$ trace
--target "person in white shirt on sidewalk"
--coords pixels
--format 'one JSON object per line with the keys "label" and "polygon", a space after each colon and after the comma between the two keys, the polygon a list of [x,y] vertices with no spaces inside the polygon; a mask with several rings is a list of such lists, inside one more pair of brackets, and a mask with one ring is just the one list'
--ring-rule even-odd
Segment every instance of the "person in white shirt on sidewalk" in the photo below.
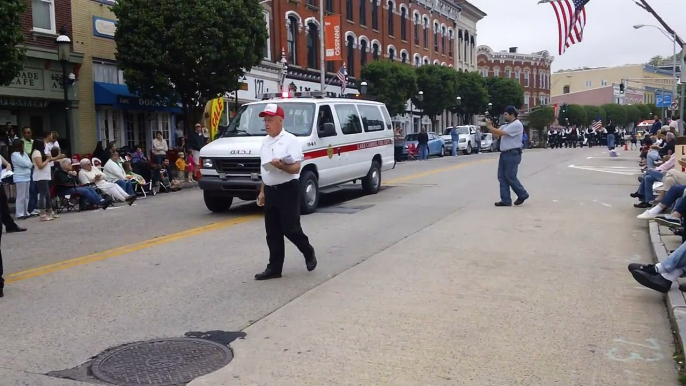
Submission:
{"label": "person in white shirt on sidewalk", "polygon": [[120,162],[120,158],[119,154],[115,152],[111,154],[110,158],[110,162],[106,163],[103,169],[105,176],[106,181],[111,182],[116,184],[120,187],[129,195],[134,195],[135,193],[132,181],[128,178],[124,169]]}

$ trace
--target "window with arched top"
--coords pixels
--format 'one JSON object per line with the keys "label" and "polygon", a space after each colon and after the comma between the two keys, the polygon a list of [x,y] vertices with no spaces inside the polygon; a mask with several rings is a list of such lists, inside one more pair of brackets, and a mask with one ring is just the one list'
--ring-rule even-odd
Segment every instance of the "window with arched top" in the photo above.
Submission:
{"label": "window with arched top", "polygon": [[406,52],[402,52],[401,55],[401,60],[403,64],[406,64],[407,60],[407,54]]}
{"label": "window with arched top", "polygon": [[439,38],[438,40],[439,31],[440,31],[438,23],[434,23],[434,51],[437,52],[439,51],[439,45],[438,47]]}
{"label": "window with arched top", "polygon": [[346,68],[347,72],[350,76],[354,76],[354,66],[355,62],[354,57],[354,50],[355,40],[352,35],[351,37],[350,34],[347,38],[347,64]]}
{"label": "window with arched top", "polygon": [[442,54],[445,55],[446,53],[446,46],[445,41],[446,31],[446,27],[444,26],[443,25],[442,30],[441,38]]}
{"label": "window with arched top", "polygon": [[379,60],[379,56],[380,48],[378,44],[376,43],[375,42],[372,46],[373,56],[373,60]]}
{"label": "window with arched top", "polygon": [[359,0],[359,23],[362,27],[366,25],[366,8],[367,0]]}
{"label": "window with arched top", "polygon": [[419,67],[421,63],[421,60],[419,56],[417,54],[414,58],[414,65],[415,67]]}
{"label": "window with arched top", "polygon": [[403,6],[400,11],[401,15],[400,16],[400,18],[401,40],[407,41],[407,9]]}
{"label": "window with arched top", "polygon": [[451,28],[449,31],[449,44],[448,53],[449,57],[453,57],[453,53],[454,37],[454,32]]}
{"label": "window with arched top", "polygon": [[394,5],[393,1],[388,1],[388,33],[390,36],[394,36],[394,12],[393,14]]}
{"label": "window with arched top", "polygon": [[428,34],[430,29],[429,27],[429,23],[428,19],[424,18],[423,27],[424,32],[423,37],[423,43],[425,48],[428,48]]}
{"label": "window with arched top", "polygon": [[287,42],[288,54],[288,63],[297,65],[297,47],[298,25],[298,19],[294,16],[289,16],[288,19]]}
{"label": "window with arched top", "polygon": [[530,72],[527,68],[524,72],[524,87],[529,87],[530,85]]}
{"label": "window with arched top", "polygon": [[418,14],[415,14],[414,19],[414,43],[415,45],[419,45],[419,33],[420,19]]}
{"label": "window with arched top", "polygon": [[[373,0],[375,1],[372,1],[372,10],[371,14],[372,20],[372,29],[377,30],[379,29],[378,22],[378,5],[377,0]],[[364,1],[366,0],[361,0]]]}
{"label": "window with arched top", "polygon": [[515,79],[518,81],[520,81],[521,77],[521,70],[518,68],[516,68],[515,71]]}
{"label": "window with arched top", "polygon": [[392,62],[395,58],[395,50],[392,48],[390,48],[388,53],[389,57],[389,58]]}
{"label": "window with arched top", "polygon": [[360,60],[361,66],[362,66],[366,65],[367,61],[368,42],[365,40],[361,40],[360,42],[361,62]]}
{"label": "window with arched top", "polygon": [[429,65],[429,60],[428,58],[424,58],[424,65]]}
{"label": "window with arched top", "polygon": [[307,37],[307,64],[308,68],[318,69],[318,55],[319,37],[319,33],[317,25],[313,23],[308,24]]}

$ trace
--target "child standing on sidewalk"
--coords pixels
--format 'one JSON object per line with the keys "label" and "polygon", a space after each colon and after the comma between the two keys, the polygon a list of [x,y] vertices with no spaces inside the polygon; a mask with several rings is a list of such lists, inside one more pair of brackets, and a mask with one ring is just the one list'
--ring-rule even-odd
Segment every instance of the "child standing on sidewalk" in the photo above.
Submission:
{"label": "child standing on sidewalk", "polygon": [[175,164],[177,171],[177,178],[182,181],[186,181],[186,177],[187,165],[184,159],[186,155],[182,152],[178,152],[178,157],[175,163]]}

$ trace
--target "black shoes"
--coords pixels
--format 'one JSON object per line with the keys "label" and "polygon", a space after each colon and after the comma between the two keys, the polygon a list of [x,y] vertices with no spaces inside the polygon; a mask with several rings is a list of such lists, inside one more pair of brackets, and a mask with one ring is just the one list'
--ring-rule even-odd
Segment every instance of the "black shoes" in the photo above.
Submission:
{"label": "black shoes", "polygon": [[0,298],[4,297],[4,289],[0,288]]}
{"label": "black shoes", "polygon": [[654,264],[645,264],[632,263],[628,265],[628,269],[630,272],[637,271],[641,271],[649,274],[656,275],[659,273],[657,271]]}
{"label": "black shoes", "polygon": [[646,272],[639,270],[635,270],[631,272],[635,280],[642,285],[646,287],[662,293],[668,293],[671,287],[672,282],[666,279],[660,274],[650,274]]}
{"label": "black shoes", "polygon": [[501,201],[500,202],[496,202],[494,205],[497,207],[507,207],[511,206],[511,204],[507,204]]}
{"label": "black shoes", "polygon": [[515,206],[518,206],[523,204],[529,197],[528,196],[523,198],[519,197],[518,198],[514,203]]}
{"label": "black shoes", "polygon": [[281,273],[272,270],[268,268],[263,271],[263,272],[259,273],[254,276],[255,280],[268,280],[272,279],[281,278],[282,277]]}
{"label": "black shoes", "polygon": [[130,195],[130,196],[126,198],[125,202],[127,202],[130,207],[135,201],[136,201],[137,197],[136,195]]}
{"label": "black shoes", "polygon": [[6,233],[14,233],[23,232],[27,230],[26,228],[22,228],[18,226],[17,226],[14,228],[6,229]]}
{"label": "black shoes", "polygon": [[633,205],[635,206],[633,207],[643,209],[652,208],[652,206],[650,203],[646,202],[641,202]]}
{"label": "black shoes", "polygon": [[316,254],[315,256],[314,252],[311,257],[305,259],[306,261],[306,266],[308,271],[312,271],[316,268],[317,264]]}
{"label": "black shoes", "polygon": [[105,210],[114,203],[113,202],[111,199],[106,199],[102,201],[101,207],[104,211]]}
{"label": "black shoes", "polygon": [[643,196],[641,194],[637,193],[632,193],[631,192],[630,197],[635,198],[642,198]]}

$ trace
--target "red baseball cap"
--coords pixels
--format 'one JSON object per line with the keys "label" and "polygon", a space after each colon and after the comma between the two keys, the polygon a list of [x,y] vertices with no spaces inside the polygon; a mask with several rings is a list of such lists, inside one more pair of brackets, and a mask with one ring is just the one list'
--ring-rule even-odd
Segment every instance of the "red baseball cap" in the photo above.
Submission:
{"label": "red baseball cap", "polygon": [[259,112],[259,117],[270,116],[280,116],[281,118],[285,118],[284,110],[279,106],[277,104],[271,103],[266,105],[265,109],[260,113]]}

